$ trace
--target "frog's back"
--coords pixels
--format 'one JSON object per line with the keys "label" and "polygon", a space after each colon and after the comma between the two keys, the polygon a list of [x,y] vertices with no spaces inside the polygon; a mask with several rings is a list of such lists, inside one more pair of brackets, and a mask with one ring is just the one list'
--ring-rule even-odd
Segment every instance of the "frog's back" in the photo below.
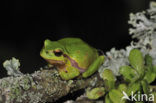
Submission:
{"label": "frog's back", "polygon": [[61,39],[57,42],[61,42],[59,43],[63,44],[67,51],[69,56],[73,59],[77,61],[79,61],[79,66],[85,69],[87,69],[90,64],[98,57],[98,54],[96,49],[90,46],[86,43],[80,39],[78,38],[65,38]]}
{"label": "frog's back", "polygon": [[76,54],[78,53],[76,51],[82,50],[80,51],[86,52],[91,49],[94,49],[82,40],[79,38],[64,38],[59,40],[57,41],[62,44],[66,49],[68,52],[68,53],[73,54],[77,53]]}

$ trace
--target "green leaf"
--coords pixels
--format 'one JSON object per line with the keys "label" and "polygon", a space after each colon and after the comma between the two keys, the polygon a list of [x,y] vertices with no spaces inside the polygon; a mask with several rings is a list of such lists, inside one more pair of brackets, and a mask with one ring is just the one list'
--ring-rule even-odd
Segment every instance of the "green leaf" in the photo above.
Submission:
{"label": "green leaf", "polygon": [[145,57],[146,69],[144,79],[149,83],[153,82],[155,80],[156,76],[156,70],[155,66],[153,66],[152,58],[148,53]]}
{"label": "green leaf", "polygon": [[153,70],[155,74],[156,72],[156,66],[153,66]]}
{"label": "green leaf", "polygon": [[154,81],[156,77],[156,73],[151,71],[152,70],[148,69],[147,70],[145,73],[144,80],[146,80],[149,84],[153,82]]}
{"label": "green leaf", "polygon": [[112,103],[112,101],[110,99],[108,93],[105,97],[105,103]]}
{"label": "green leaf", "polygon": [[143,91],[145,94],[149,94],[149,86],[147,81],[146,80],[142,80],[141,83],[143,90]]}
{"label": "green leaf", "polygon": [[151,69],[152,72],[153,70],[153,68],[152,57],[148,54],[145,55],[145,60],[146,66],[150,69]]}
{"label": "green leaf", "polygon": [[99,88],[94,88],[91,90],[87,90],[87,93],[86,94],[89,99],[97,99],[101,97],[105,94],[105,88],[103,87],[97,87]]}
{"label": "green leaf", "polygon": [[108,91],[112,89],[115,88],[115,83],[116,82],[112,81],[105,80],[104,82],[105,86],[107,88],[107,92]]}
{"label": "green leaf", "polygon": [[113,101],[113,103],[125,103],[125,100],[122,100],[123,95],[124,96],[121,92],[121,91],[116,89],[112,89],[109,93],[109,98],[110,96],[111,101]]}
{"label": "green leaf", "polygon": [[113,73],[110,69],[105,69],[102,76],[104,81],[105,81],[106,88],[107,86],[109,90],[115,87],[115,83],[116,79]]}
{"label": "green leaf", "polygon": [[112,71],[109,69],[105,69],[103,72],[103,76],[102,74],[103,80],[114,81],[116,80],[114,75]]}
{"label": "green leaf", "polygon": [[152,103],[156,103],[156,92],[153,92],[154,96],[154,102]]}
{"label": "green leaf", "polygon": [[128,82],[131,82],[137,80],[139,78],[136,71],[132,68],[129,66],[121,66],[119,71],[121,75],[123,75],[124,80]]}
{"label": "green leaf", "polygon": [[138,72],[140,76],[143,76],[144,72],[144,59],[142,53],[137,49],[132,49],[129,55],[129,61],[133,68]]}
{"label": "green leaf", "polygon": [[129,84],[126,92],[128,96],[130,96],[133,90],[133,94],[134,93],[140,90],[141,89],[141,85],[140,82],[135,83]]}
{"label": "green leaf", "polygon": [[127,91],[127,85],[125,84],[121,84],[118,86],[118,90],[122,91],[120,92]]}

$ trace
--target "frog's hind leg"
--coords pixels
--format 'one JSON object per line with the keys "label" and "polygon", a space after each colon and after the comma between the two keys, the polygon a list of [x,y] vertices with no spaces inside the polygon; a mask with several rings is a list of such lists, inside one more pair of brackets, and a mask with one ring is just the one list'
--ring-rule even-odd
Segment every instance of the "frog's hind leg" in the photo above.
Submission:
{"label": "frog's hind leg", "polygon": [[67,80],[73,79],[74,78],[78,76],[79,76],[80,73],[78,69],[74,67],[70,66],[68,66],[63,70],[64,69],[60,70],[59,69],[59,73],[62,79]]}
{"label": "frog's hind leg", "polygon": [[81,75],[85,78],[86,78],[90,76],[97,71],[97,70],[104,61],[104,56],[99,56],[89,67],[87,70],[88,71],[86,71]]}

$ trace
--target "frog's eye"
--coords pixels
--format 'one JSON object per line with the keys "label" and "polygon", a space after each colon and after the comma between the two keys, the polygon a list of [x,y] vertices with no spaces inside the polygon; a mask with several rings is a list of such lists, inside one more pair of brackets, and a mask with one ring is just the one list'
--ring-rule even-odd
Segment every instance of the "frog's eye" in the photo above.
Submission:
{"label": "frog's eye", "polygon": [[55,56],[59,56],[58,57],[62,55],[64,53],[60,50],[55,50],[54,52]]}

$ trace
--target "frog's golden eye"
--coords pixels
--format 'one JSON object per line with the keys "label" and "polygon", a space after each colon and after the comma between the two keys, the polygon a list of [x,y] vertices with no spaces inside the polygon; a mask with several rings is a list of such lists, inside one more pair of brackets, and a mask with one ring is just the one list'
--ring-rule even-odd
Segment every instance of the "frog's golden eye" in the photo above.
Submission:
{"label": "frog's golden eye", "polygon": [[58,57],[62,55],[64,53],[60,50],[55,50],[54,52],[55,56],[59,56]]}

